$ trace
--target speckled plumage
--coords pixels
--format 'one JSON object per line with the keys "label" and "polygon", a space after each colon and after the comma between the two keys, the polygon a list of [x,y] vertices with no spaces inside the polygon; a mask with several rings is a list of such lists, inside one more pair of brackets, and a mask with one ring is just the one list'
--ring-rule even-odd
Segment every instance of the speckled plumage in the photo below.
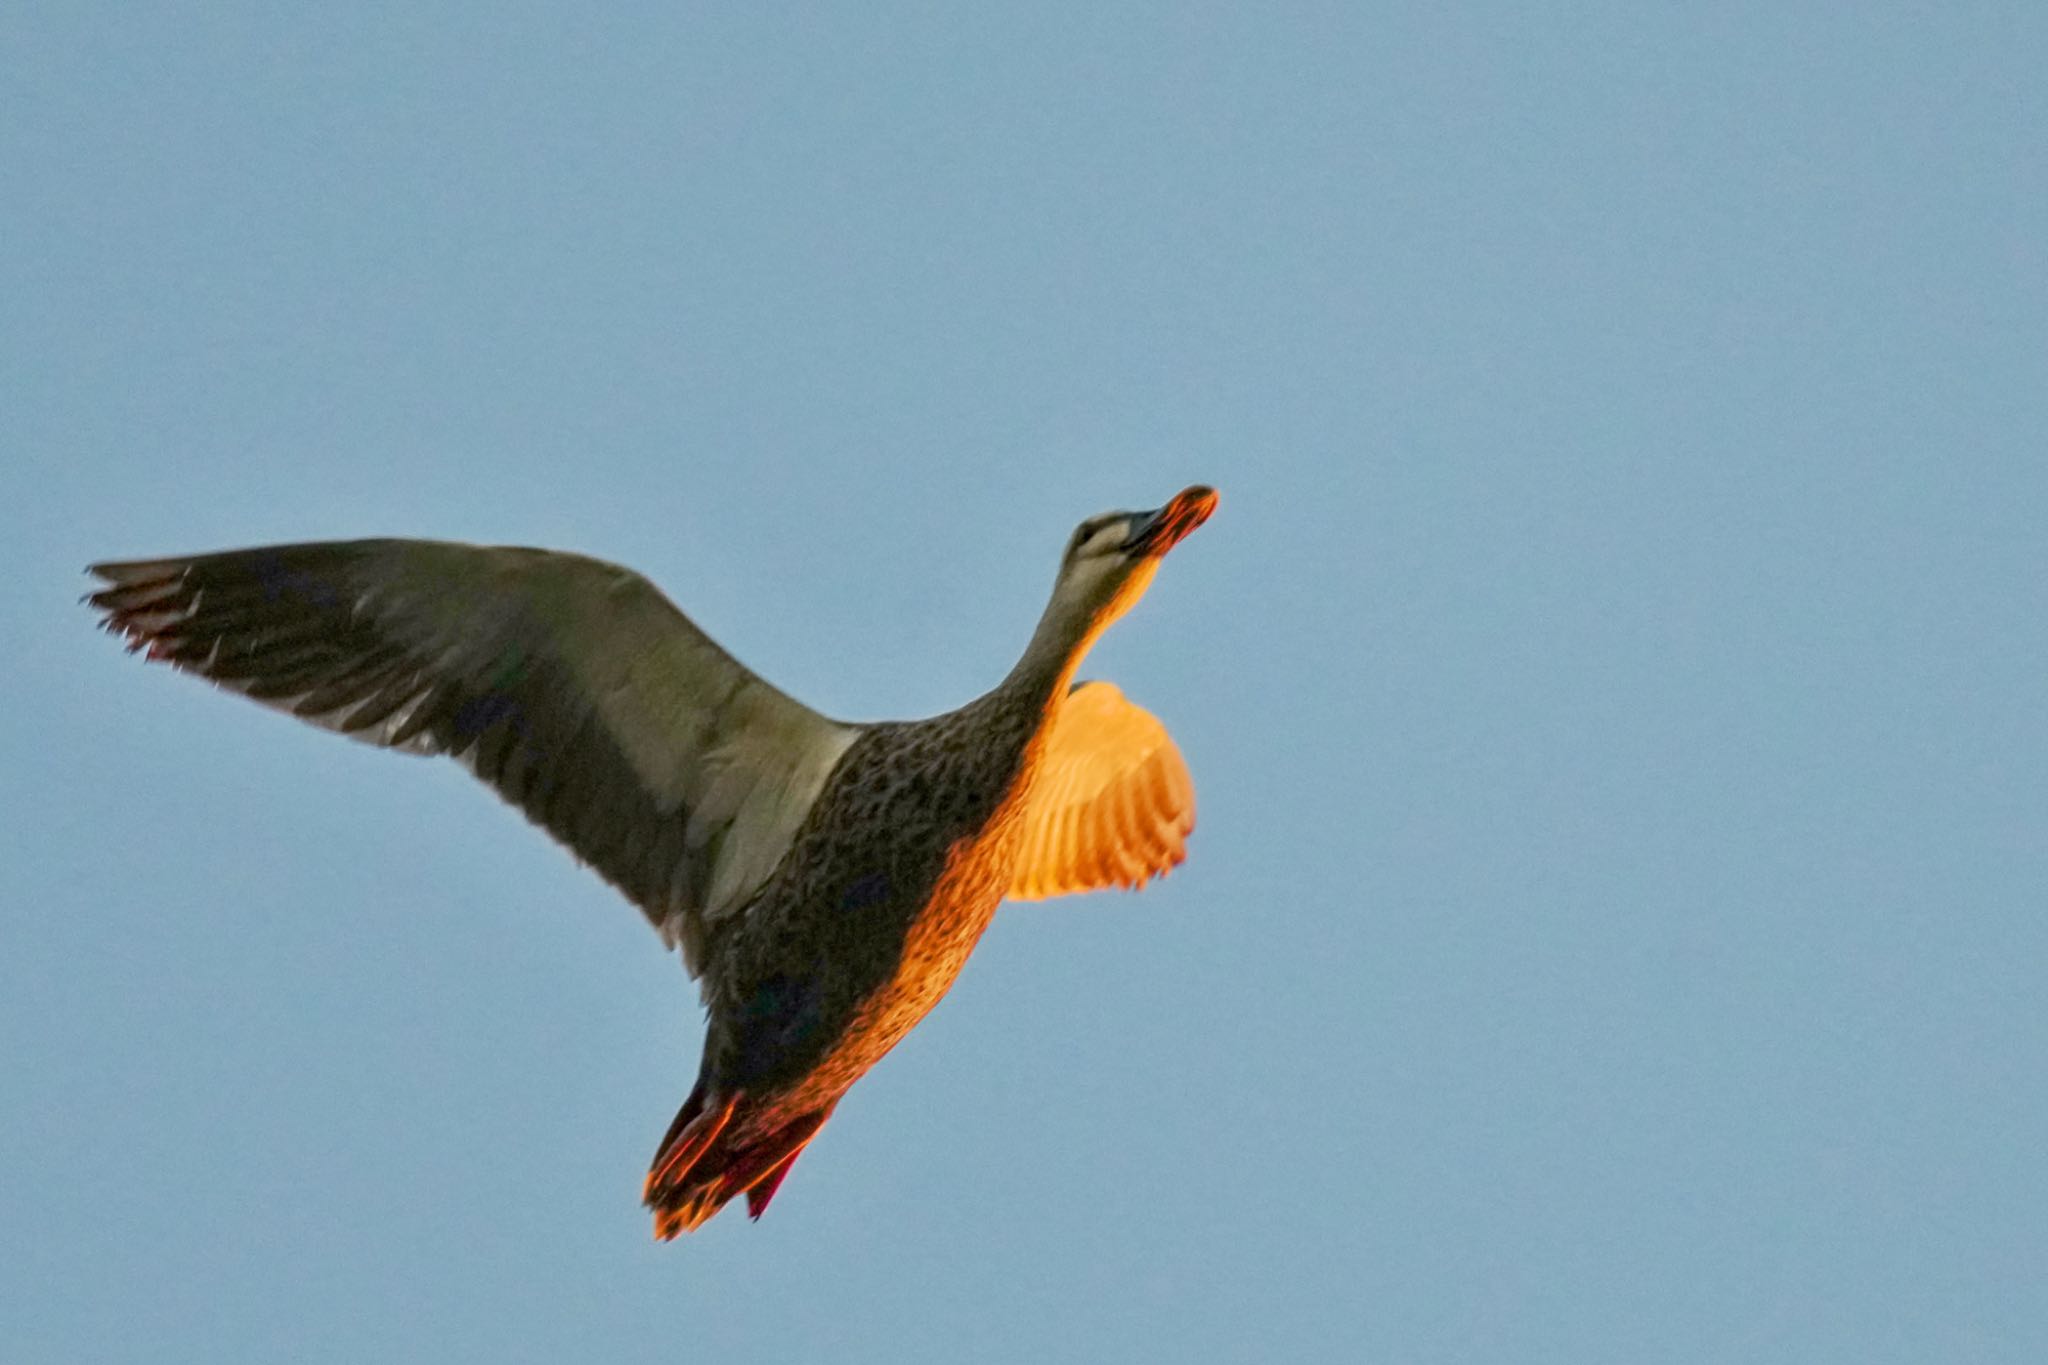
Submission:
{"label": "speckled plumage", "polygon": [[[708,942],[706,1070],[726,1088],[744,1089],[764,1101],[800,1079],[791,1099],[806,1108],[835,1099],[943,996],[991,919],[1009,880],[1020,826],[1015,814],[1027,779],[1030,744],[1040,735],[1044,698],[994,695],[967,708],[924,721],[875,725],[855,742],[835,769],[780,866],[742,916]],[[776,982],[804,983],[778,997]]]}

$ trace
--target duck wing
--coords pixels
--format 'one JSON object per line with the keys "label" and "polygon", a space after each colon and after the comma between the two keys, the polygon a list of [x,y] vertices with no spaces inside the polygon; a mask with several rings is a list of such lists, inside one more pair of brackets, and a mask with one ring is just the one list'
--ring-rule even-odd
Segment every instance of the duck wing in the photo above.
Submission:
{"label": "duck wing", "polygon": [[107,584],[87,599],[131,647],[276,709],[376,746],[456,757],[630,898],[697,972],[707,927],[743,906],[780,860],[825,779],[860,729],[822,717],[760,679],[707,637],[643,576],[613,564],[567,553],[416,540],[384,539],[271,546],[176,558],[96,564],[89,571]]}
{"label": "duck wing", "polygon": [[1078,683],[1058,707],[1025,808],[1022,846],[1007,895],[1012,900],[1032,900],[1112,886],[1138,888],[1186,859],[1186,838],[1195,825],[1195,790],[1184,760],[1162,724],[1108,682]]}

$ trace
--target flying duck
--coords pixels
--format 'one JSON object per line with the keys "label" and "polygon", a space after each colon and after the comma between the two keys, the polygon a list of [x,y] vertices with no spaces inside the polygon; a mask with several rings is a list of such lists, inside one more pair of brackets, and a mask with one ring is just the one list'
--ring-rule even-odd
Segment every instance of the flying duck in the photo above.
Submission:
{"label": "flying duck", "polygon": [[1036,899],[1115,885],[1136,888],[1182,862],[1196,807],[1187,767],[1162,725],[1108,682],[1072,680],[1091,643],[1144,594],[1165,554],[1213,512],[1218,495],[1196,485],[1153,512],[1112,512],[1084,520],[1068,541],[1048,605],[1015,667],[982,697],[931,719],[861,724],[827,719],[757,677],[703,633],[639,573],[561,551],[396,539],[292,544],[90,566],[105,585],[86,599],[133,649],[310,722],[378,746],[456,758],[637,904],[699,982],[708,1021],[698,1079],[655,1152],[642,1192],[660,1239],[696,1228],[739,1194],[757,1219],[844,1093],[937,1004],[1005,899]]}

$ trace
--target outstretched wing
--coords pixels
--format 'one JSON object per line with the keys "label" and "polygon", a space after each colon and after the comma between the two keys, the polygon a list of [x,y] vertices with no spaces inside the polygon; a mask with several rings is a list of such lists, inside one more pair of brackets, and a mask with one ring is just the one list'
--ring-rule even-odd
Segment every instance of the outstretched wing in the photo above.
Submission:
{"label": "outstretched wing", "polygon": [[822,717],[759,679],[699,630],[646,579],[622,567],[579,556],[538,550],[386,539],[274,546],[187,557],[93,565],[106,586],[87,599],[132,647],[280,710],[374,745],[456,757],[631,898],[697,971],[706,927],[740,907],[777,864],[820,787],[859,729]]}
{"label": "outstretched wing", "polygon": [[1115,885],[1136,888],[1176,867],[1186,857],[1186,839],[1195,824],[1194,788],[1184,761],[1161,723],[1106,681],[1078,683],[1059,706],[1025,810],[1022,848],[1007,895],[1012,900],[1032,900]]}

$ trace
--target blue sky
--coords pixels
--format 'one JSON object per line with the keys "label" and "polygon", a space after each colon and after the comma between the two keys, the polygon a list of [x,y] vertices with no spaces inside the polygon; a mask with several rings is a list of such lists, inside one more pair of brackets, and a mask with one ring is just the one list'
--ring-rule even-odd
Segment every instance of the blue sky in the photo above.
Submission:
{"label": "blue sky", "polygon": [[[803,6],[191,6],[17,5],[0,22],[0,558],[14,671],[0,731],[1,1323],[19,1360],[784,1360],[2035,1361],[2048,1357],[2048,1073],[2044,517],[2048,517],[2048,12],[2036,6]],[[579,548],[639,567],[748,664],[825,712],[857,718],[930,714],[991,686],[1024,643],[1073,523],[1203,481],[1223,502],[1089,663],[1167,720],[1197,775],[1202,815],[1188,866],[1148,892],[1007,908],[937,1014],[851,1094],[758,1226],[731,1215],[677,1246],[650,1242],[638,1180],[696,1065],[695,995],[632,909],[457,770],[350,746],[121,655],[75,603],[86,561],[292,539],[398,533]]]}

